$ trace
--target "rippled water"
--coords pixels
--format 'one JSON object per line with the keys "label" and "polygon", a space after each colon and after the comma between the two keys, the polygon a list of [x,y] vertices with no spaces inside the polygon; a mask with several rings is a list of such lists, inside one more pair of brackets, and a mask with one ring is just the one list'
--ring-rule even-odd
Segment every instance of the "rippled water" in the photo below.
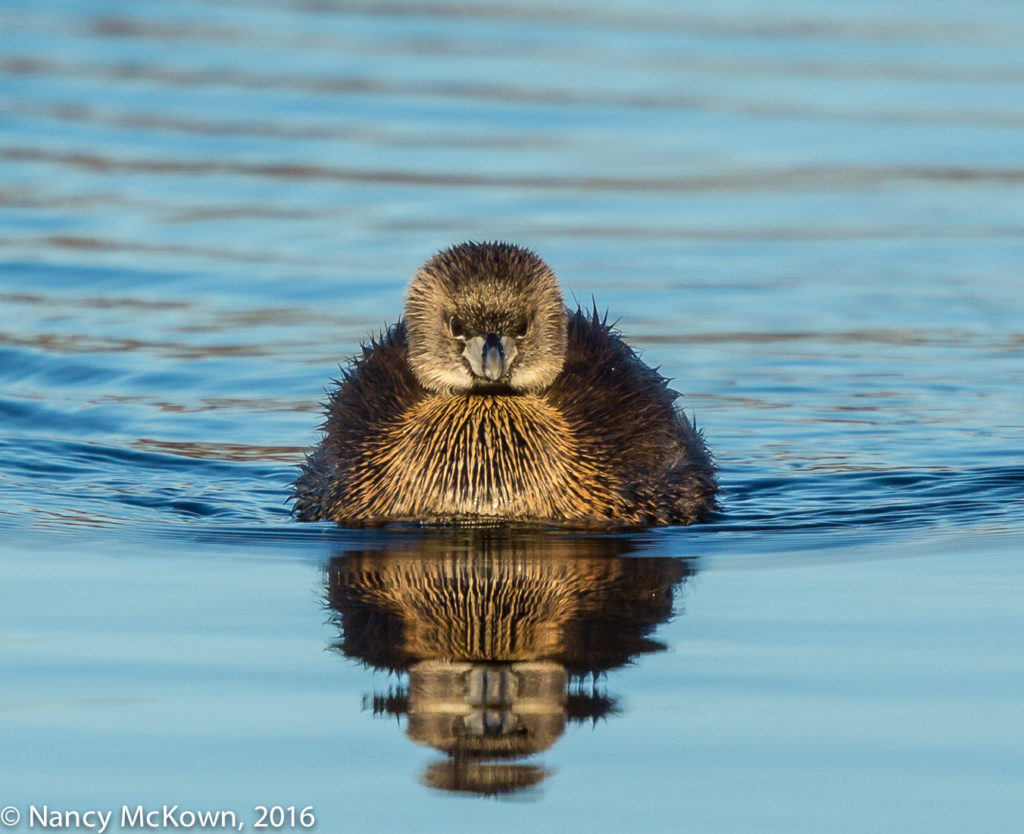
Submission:
{"label": "rippled water", "polygon": [[[0,664],[0,805],[120,809],[122,803],[234,809],[251,829],[256,805],[315,806],[319,830],[912,831],[1012,830],[1024,811],[1024,663],[1021,659],[1024,505],[1024,6],[1003,2],[734,3],[715,8],[587,3],[42,2],[0,2]],[[397,317],[407,276],[434,250],[464,239],[510,239],[537,249],[579,303],[597,302],[682,392],[722,466],[723,515],[712,524],[625,536],[355,532],[292,522],[286,500],[296,465],[315,438],[324,386],[363,339]]]}

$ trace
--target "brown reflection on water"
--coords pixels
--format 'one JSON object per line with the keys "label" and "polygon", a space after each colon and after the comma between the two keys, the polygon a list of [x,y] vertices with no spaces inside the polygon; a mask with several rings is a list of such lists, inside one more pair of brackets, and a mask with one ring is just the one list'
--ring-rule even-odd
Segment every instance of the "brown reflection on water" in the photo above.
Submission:
{"label": "brown reflection on water", "polygon": [[291,463],[298,463],[306,449],[300,446],[277,446],[187,441],[163,441],[151,438],[139,438],[129,442],[130,446],[137,449],[175,455],[194,459],[240,461],[283,461]]}
{"label": "brown reflection on water", "polygon": [[508,794],[537,786],[550,772],[534,757],[555,744],[570,722],[595,722],[615,715],[618,701],[598,683],[605,673],[665,647],[651,636],[658,625],[669,619],[680,584],[693,573],[692,563],[679,558],[630,557],[630,541],[614,538],[585,538],[499,529],[429,534],[389,550],[349,551],[332,559],[327,567],[327,598],[341,633],[335,649],[376,669],[406,675],[404,684],[364,699],[375,715],[402,717],[408,737],[445,754],[426,768],[421,781],[436,789],[487,795]]}

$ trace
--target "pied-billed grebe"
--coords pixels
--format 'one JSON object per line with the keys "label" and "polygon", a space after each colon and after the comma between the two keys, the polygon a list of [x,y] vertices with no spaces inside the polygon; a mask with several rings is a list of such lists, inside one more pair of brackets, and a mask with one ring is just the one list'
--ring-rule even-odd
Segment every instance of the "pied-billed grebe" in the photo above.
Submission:
{"label": "pied-billed grebe", "polygon": [[704,519],[715,509],[715,469],[698,430],[673,404],[677,396],[595,312],[567,311],[553,272],[534,252],[506,243],[465,243],[438,253],[420,268],[409,287],[404,317],[354,359],[329,397],[324,440],[308,457],[294,486],[294,510],[300,521],[329,520],[350,526],[406,521],[453,523],[515,521],[587,526],[681,525]]}

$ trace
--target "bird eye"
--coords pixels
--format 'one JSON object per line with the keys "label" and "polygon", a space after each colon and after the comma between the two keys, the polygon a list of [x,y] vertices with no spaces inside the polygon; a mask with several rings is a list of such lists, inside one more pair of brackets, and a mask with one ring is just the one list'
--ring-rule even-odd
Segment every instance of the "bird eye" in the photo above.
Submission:
{"label": "bird eye", "polygon": [[462,339],[465,335],[465,330],[463,324],[458,318],[453,316],[448,321],[448,329],[452,337],[456,339]]}
{"label": "bird eye", "polygon": [[529,321],[525,316],[516,322],[513,333],[515,338],[522,338],[526,336],[529,330]]}

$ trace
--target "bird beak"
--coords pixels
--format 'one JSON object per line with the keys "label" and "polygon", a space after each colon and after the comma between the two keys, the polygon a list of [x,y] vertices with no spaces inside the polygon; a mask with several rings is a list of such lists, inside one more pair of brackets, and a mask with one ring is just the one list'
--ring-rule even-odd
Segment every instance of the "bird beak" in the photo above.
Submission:
{"label": "bird beak", "polygon": [[493,382],[500,380],[506,373],[517,352],[514,339],[507,337],[501,337],[491,332],[485,336],[477,336],[466,340],[463,355],[469,363],[474,375]]}
{"label": "bird beak", "polygon": [[483,344],[482,365],[484,376],[491,381],[495,381],[501,378],[505,369],[504,351],[500,339],[494,334],[488,334]]}

